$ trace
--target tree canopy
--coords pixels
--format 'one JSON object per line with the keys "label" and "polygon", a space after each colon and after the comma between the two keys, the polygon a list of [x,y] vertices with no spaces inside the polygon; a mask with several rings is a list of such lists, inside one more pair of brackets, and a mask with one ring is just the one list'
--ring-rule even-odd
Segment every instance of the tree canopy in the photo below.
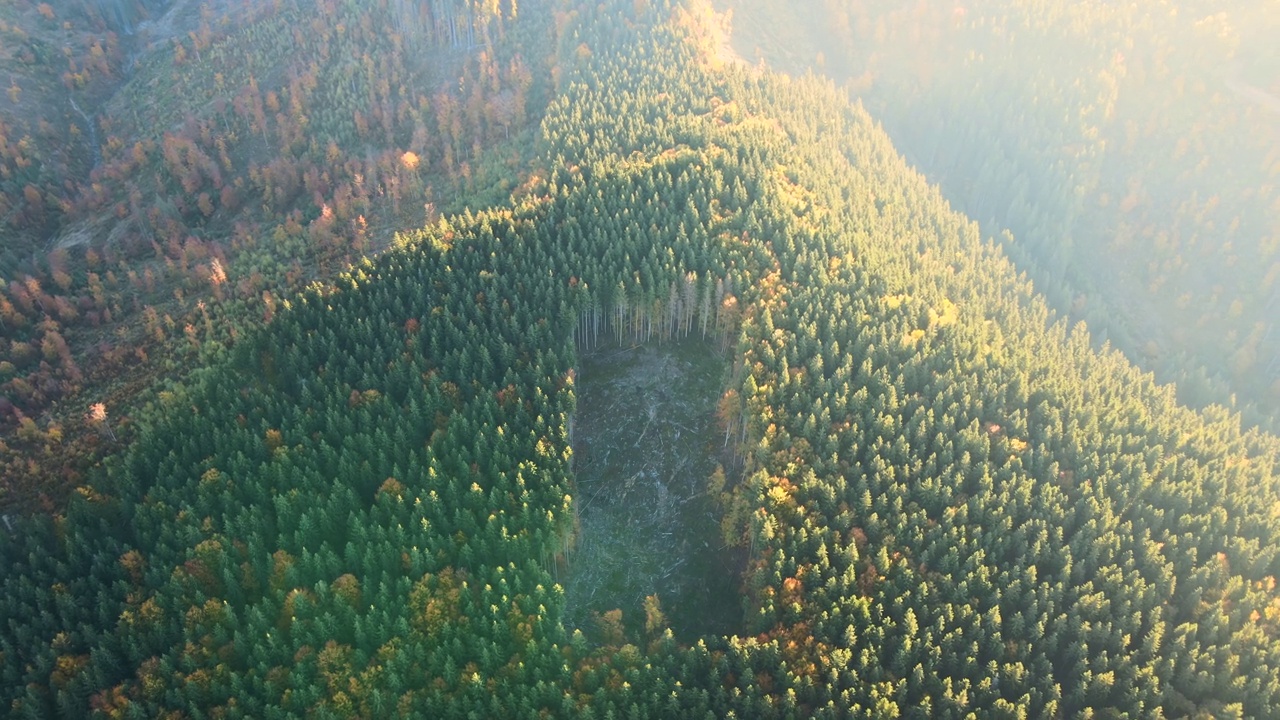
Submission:
{"label": "tree canopy", "polygon": [[[396,249],[282,302],[267,324],[161,398],[131,447],[95,474],[60,515],[16,520],[0,542],[0,704],[15,717],[761,717],[1036,717],[1271,716],[1280,711],[1280,489],[1274,474],[1280,443],[1222,409],[1190,410],[1116,351],[1093,348],[1087,329],[1057,316],[1005,256],[900,157],[872,118],[828,83],[712,63],[698,16],[673,1],[581,9],[565,21],[573,42],[537,137],[544,171],[511,205],[452,215],[398,237]],[[738,460],[716,484],[724,539],[746,551],[741,635],[676,640],[653,603],[642,636],[607,614],[593,633],[566,627],[554,558],[572,552],[576,503],[571,444],[577,358],[588,346],[686,336],[724,344],[732,368],[719,413]]]}

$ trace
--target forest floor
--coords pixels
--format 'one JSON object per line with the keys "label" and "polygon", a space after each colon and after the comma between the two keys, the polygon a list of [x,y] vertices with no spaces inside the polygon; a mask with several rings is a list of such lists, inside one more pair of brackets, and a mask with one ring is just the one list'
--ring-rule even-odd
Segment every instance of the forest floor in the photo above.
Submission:
{"label": "forest floor", "polygon": [[716,428],[715,413],[726,363],[711,345],[691,339],[675,343],[601,349],[582,358],[577,384],[578,395],[574,443],[574,462],[580,529],[563,583],[567,601],[567,625],[590,632],[593,614],[621,608],[625,626],[634,631],[644,626],[644,598],[655,593],[675,635],[682,640],[732,633],[741,627],[740,560],[721,540],[719,508],[706,490],[723,445]]}

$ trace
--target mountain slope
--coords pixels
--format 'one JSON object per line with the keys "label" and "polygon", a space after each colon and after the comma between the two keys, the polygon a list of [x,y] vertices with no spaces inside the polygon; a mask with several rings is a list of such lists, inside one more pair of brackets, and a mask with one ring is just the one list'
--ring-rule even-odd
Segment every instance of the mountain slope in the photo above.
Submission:
{"label": "mountain slope", "polygon": [[1237,405],[1250,423],[1273,423],[1280,356],[1273,320],[1279,274],[1275,185],[1280,149],[1280,123],[1271,103],[1280,73],[1280,55],[1275,48],[1277,16],[1267,3],[1083,3],[927,2],[914,5],[838,0],[803,9],[764,0],[725,0],[716,6],[733,9],[734,45],[752,61],[758,53],[784,71],[827,73],[868,105],[909,160],[936,182],[956,206],[977,220],[1029,274],[1058,311],[1080,318],[1166,382],[1176,380],[1184,403]]}
{"label": "mountain slope", "polygon": [[[4,245],[14,263],[0,262],[0,508],[52,510],[116,440],[105,444],[84,417],[99,402],[121,422],[111,437],[129,439],[140,396],[235,343],[237,336],[274,312],[279,298],[348,268],[363,255],[382,252],[397,229],[450,211],[502,202],[529,177],[532,133],[553,84],[549,66],[557,56],[555,20],[532,4],[522,16],[512,7],[461,3],[369,5],[304,0],[294,3],[177,5],[140,25],[112,60],[113,76],[48,102],[79,101],[81,142],[52,135],[44,139],[92,167],[35,164],[57,187],[57,211],[37,223],[18,211]],[[29,123],[47,110],[23,90]],[[25,201],[4,186],[5,198]]]}
{"label": "mountain slope", "polygon": [[[994,246],[907,166],[869,116],[822,82],[711,68],[712,37],[682,5],[655,4],[621,13],[583,11],[576,55],[542,124],[540,146],[550,173],[513,207],[450,217],[403,238],[401,247],[283,305],[268,327],[170,397],[127,455],[109,466],[57,521],[26,521],[0,542],[5,627],[0,632],[4,700],[18,716],[186,713],[234,716],[571,717],[768,717],[1273,715],[1279,701],[1276,437],[1242,430],[1238,417],[1189,410],[1115,352],[1095,352],[1082,329],[1068,330]],[[746,548],[744,636],[710,637],[682,647],[651,610],[641,631],[603,617],[597,628],[566,629],[554,556],[572,552],[575,502],[570,436],[578,342],[641,342],[701,334],[731,341],[732,376],[720,412],[739,457],[719,495],[725,539]]]}

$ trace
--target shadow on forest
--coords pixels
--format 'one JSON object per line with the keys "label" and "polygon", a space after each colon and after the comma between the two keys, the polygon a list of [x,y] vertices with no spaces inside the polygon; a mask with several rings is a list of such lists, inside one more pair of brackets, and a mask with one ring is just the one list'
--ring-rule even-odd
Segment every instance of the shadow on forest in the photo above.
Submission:
{"label": "shadow on forest", "polygon": [[742,560],[721,540],[719,508],[705,489],[724,442],[716,431],[715,410],[726,366],[711,344],[689,339],[673,343],[604,348],[581,358],[573,447],[580,529],[563,583],[567,601],[567,625],[590,632],[593,614],[621,608],[625,625],[634,631],[644,626],[644,598],[656,593],[673,633],[683,640],[734,633],[741,627],[740,578]]}

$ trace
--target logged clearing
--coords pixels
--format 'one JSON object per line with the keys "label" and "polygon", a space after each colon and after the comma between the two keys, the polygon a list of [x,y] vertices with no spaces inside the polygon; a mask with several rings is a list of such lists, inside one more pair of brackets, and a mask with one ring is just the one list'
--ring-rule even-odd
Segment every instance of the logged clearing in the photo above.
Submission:
{"label": "logged clearing", "polygon": [[739,562],[720,538],[720,512],[706,490],[706,480],[714,472],[723,442],[716,431],[715,408],[723,378],[724,362],[710,345],[693,340],[669,344],[603,349],[581,359],[574,443],[578,507],[581,526],[565,584],[568,626],[591,629],[593,614],[621,608],[625,625],[637,629],[644,621],[644,598],[655,593],[675,635],[685,639],[735,632],[741,621]]}

